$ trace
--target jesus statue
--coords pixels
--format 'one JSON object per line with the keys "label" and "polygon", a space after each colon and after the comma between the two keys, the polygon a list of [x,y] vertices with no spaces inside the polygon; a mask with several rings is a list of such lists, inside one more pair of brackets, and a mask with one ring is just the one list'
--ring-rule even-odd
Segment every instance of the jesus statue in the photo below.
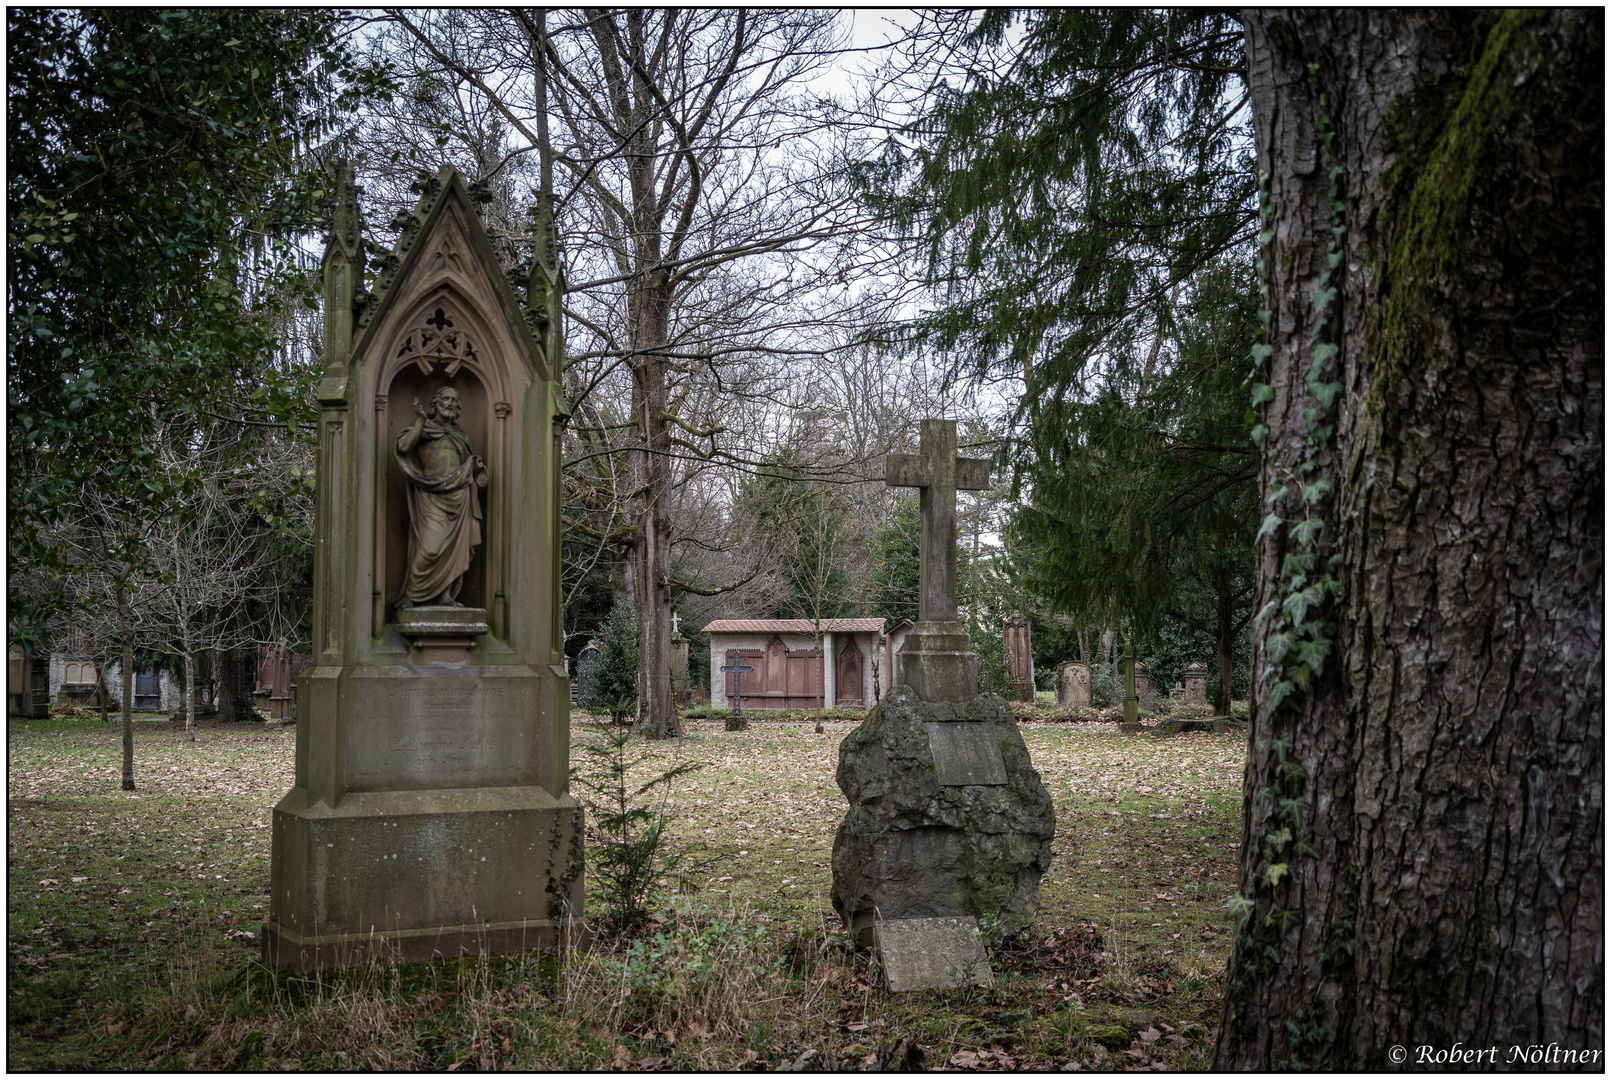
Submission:
{"label": "jesus statue", "polygon": [[461,411],[460,395],[450,386],[435,391],[428,414],[414,399],[415,422],[395,439],[395,457],[409,483],[408,502],[410,521],[407,574],[399,604],[403,609],[421,605],[462,606],[456,598],[476,547],[481,544],[481,508],[477,487],[487,485],[485,461],[472,452],[468,438],[456,424]]}

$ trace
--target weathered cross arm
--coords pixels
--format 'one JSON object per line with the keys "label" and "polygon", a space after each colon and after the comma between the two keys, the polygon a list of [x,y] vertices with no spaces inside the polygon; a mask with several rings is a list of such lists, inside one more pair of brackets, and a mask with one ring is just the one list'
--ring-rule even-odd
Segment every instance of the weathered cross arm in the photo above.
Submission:
{"label": "weathered cross arm", "polygon": [[[934,473],[933,463],[927,463],[921,454],[893,454],[886,455],[886,486],[928,488]],[[986,490],[989,486],[989,473],[990,463],[988,459],[956,458],[956,490]]]}

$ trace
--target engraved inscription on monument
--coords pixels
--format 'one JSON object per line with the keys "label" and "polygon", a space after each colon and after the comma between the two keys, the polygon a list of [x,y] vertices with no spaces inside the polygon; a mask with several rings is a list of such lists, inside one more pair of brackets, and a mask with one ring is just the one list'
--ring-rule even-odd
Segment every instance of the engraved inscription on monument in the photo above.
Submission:
{"label": "engraved inscription on monument", "polygon": [[383,784],[416,787],[456,786],[476,776],[491,784],[519,783],[534,766],[523,732],[523,717],[536,703],[526,701],[520,689],[485,680],[414,680],[369,689],[364,707],[355,711],[348,782],[361,789]]}
{"label": "engraved inscription on monument", "polygon": [[941,786],[1005,785],[1008,779],[994,724],[961,722],[957,723],[925,723],[937,781]]}

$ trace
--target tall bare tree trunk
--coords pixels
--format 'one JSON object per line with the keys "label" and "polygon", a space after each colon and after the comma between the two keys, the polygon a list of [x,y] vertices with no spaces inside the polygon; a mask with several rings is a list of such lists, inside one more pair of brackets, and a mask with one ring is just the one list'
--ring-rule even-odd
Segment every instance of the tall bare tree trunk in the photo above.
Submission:
{"label": "tall bare tree trunk", "polygon": [[1216,595],[1217,685],[1213,703],[1217,715],[1229,715],[1231,710],[1232,686],[1232,672],[1234,641],[1233,618],[1233,600],[1230,593],[1222,589]]}
{"label": "tall bare tree trunk", "polygon": [[132,718],[134,682],[134,636],[132,611],[124,578],[120,576],[114,579],[114,596],[121,637],[121,681],[122,685],[121,706],[123,728],[122,755],[122,791],[136,791],[133,764],[133,722]]}
{"label": "tall bare tree trunk", "polygon": [[[670,542],[671,538],[669,454],[671,447],[666,419],[665,367],[659,357],[651,357],[635,367],[634,381],[645,449],[642,482],[642,512],[639,519],[638,542],[637,606],[640,624],[640,725],[652,738],[664,738],[671,726],[670,659]],[[649,318],[642,341],[665,342],[663,307],[659,318]]]}
{"label": "tall bare tree trunk", "polygon": [[1238,911],[1215,1068],[1227,1070],[1415,1068],[1415,1046],[1497,1048],[1503,1066],[1513,1046],[1603,1047],[1603,14],[1587,10],[1309,9],[1244,14],[1259,166],[1269,194],[1259,253],[1269,319],[1261,494],[1278,521],[1260,532],[1253,699]]}
{"label": "tall bare tree trunk", "polygon": [[223,649],[220,654],[218,685],[218,709],[216,718],[218,722],[243,722],[253,718],[249,712],[248,693],[244,686],[246,667],[238,652]]}
{"label": "tall bare tree trunk", "polygon": [[106,687],[106,663],[104,658],[97,657],[95,661],[96,683],[99,706],[99,720],[104,724],[108,720],[109,702],[108,704],[109,694]]}
{"label": "tall bare tree trunk", "polygon": [[183,643],[185,712],[185,742],[195,742],[194,724],[195,718],[195,662],[188,635],[186,633]]}

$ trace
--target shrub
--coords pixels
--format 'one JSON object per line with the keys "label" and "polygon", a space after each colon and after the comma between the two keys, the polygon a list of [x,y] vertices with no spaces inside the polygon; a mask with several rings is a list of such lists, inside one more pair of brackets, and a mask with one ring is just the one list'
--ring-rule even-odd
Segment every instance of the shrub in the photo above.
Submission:
{"label": "shrub", "polygon": [[608,712],[616,724],[636,711],[637,697],[639,623],[635,609],[630,603],[621,602],[614,605],[595,636],[599,652],[588,664],[588,677],[578,696],[577,706],[592,712]]}
{"label": "shrub", "polygon": [[605,921],[621,929],[631,929],[643,923],[651,888],[659,878],[675,872],[684,860],[683,854],[669,848],[667,801],[673,781],[701,767],[698,762],[682,761],[638,784],[630,775],[649,755],[628,753],[628,746],[636,736],[627,728],[611,730],[600,740],[582,747],[599,768],[591,776],[573,765],[572,779],[583,798],[595,826],[598,843],[588,859],[590,873],[597,882],[606,907]]}
{"label": "shrub", "polygon": [[1116,679],[1110,666],[1102,663],[1093,663],[1089,665],[1091,676],[1091,693],[1092,705],[1097,708],[1108,708],[1122,705],[1123,693],[1122,683]]}
{"label": "shrub", "polygon": [[601,956],[598,962],[606,979],[622,988],[616,995],[621,1002],[623,1024],[643,1023],[656,1028],[692,1027],[698,1038],[723,1028],[729,1037],[739,1035],[748,1002],[755,1000],[766,976],[782,968],[784,958],[773,949],[764,949],[768,931],[701,909],[675,897],[656,917],[660,927],[652,934],[633,941],[615,957]]}

